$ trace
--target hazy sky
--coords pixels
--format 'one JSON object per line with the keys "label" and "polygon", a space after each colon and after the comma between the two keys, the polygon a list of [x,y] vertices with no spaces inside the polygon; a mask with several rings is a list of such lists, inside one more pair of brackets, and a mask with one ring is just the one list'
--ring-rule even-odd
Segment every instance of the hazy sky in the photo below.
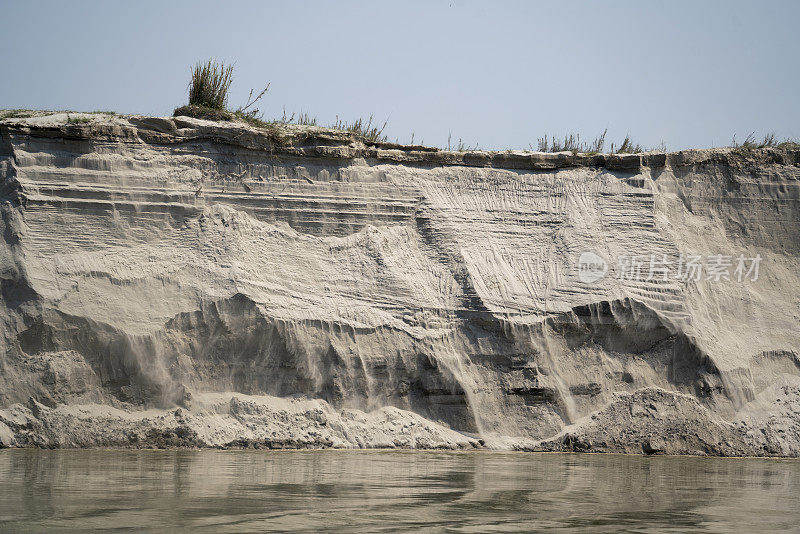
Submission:
{"label": "hazy sky", "polygon": [[670,149],[727,145],[735,132],[740,139],[752,131],[800,138],[799,1],[628,1],[512,2],[451,0],[408,2],[226,2],[219,0],[193,2],[153,1],[120,2],[0,0],[2,66],[0,78],[0,108],[97,110],[166,115],[186,101],[190,65],[213,56],[236,64],[230,105],[243,104],[249,89],[272,85],[261,107],[267,118],[289,111],[306,111],[325,122],[371,115],[390,121],[385,133],[406,143],[413,133],[427,144],[446,145],[448,136],[485,148],[526,148],[544,133],[578,132],[591,138],[606,128],[616,141],[627,133],[645,146],[665,142]]}

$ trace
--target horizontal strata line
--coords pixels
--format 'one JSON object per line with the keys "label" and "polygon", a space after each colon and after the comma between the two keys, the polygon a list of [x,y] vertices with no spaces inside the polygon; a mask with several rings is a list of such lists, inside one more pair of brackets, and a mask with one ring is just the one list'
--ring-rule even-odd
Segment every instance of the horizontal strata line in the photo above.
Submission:
{"label": "horizontal strata line", "polygon": [[[95,206],[102,207],[110,210],[118,208],[126,208],[139,213],[162,213],[165,209],[157,210],[152,208],[178,209],[194,211],[200,214],[206,206],[172,203],[135,202],[94,200],[65,198],[37,197],[29,197],[29,202],[42,205],[59,206],[81,205],[86,207]],[[409,212],[381,211],[352,211],[312,209],[255,207],[249,207],[244,211],[259,213],[269,213],[324,214],[336,217],[346,216],[361,217],[392,217],[402,220],[414,218],[414,214]]]}
{"label": "horizontal strata line", "polygon": [[[66,184],[85,187],[109,187],[105,184],[112,184],[116,187],[135,189],[164,189],[167,183],[171,188],[176,186],[188,189],[201,185],[211,187],[245,183],[254,187],[273,185],[299,185],[309,189],[320,189],[332,186],[356,190],[363,189],[384,189],[392,191],[403,190],[418,191],[418,185],[378,181],[367,181],[327,180],[311,177],[294,177],[276,176],[261,178],[238,176],[230,178],[201,176],[201,180],[183,180],[171,179],[154,173],[130,172],[105,172],[93,175],[77,168],[57,169],[43,166],[38,167],[17,168],[18,177],[24,182],[35,184]],[[68,172],[73,170],[81,172]]]}
{"label": "horizontal strata line", "polygon": [[[240,186],[241,182],[236,181],[226,186],[203,184],[202,191],[204,195],[213,193],[225,198],[258,198],[279,196],[290,198],[309,198],[309,193],[306,189],[314,189],[312,198],[330,198],[363,199],[380,198],[385,201],[400,202],[416,202],[421,196],[417,189],[409,188],[409,195],[400,197],[394,196],[383,197],[377,194],[381,188],[364,187],[344,188],[340,191],[336,188],[323,186],[314,188],[309,184],[299,183],[304,191],[291,190],[285,192],[281,190],[275,193],[267,191],[223,191],[228,186]],[[82,192],[110,192],[115,194],[136,193],[159,194],[175,196],[184,196],[195,195],[200,184],[195,185],[191,188],[186,188],[178,190],[174,188],[159,188],[144,186],[98,186],[82,183],[71,183],[44,181],[32,181],[22,180],[23,189],[46,189]],[[395,193],[398,187],[386,188]],[[328,195],[319,189],[329,189]],[[282,184],[277,181],[274,185],[278,188]],[[259,186],[248,183],[248,186],[256,188]]]}
{"label": "horizontal strata line", "polygon": [[[321,187],[327,184],[339,184],[343,186],[361,187],[366,186],[379,187],[404,186],[384,181],[352,181],[336,178],[324,178],[312,173],[306,175],[290,176],[286,174],[275,174],[266,176],[256,175],[227,174],[217,172],[214,176],[195,169],[198,173],[181,180],[168,172],[175,167],[148,168],[139,170],[128,168],[113,170],[96,170],[79,167],[56,167],[40,165],[18,165],[16,169],[20,177],[35,176],[34,180],[46,181],[48,176],[51,181],[63,181],[73,177],[80,179],[80,183],[89,184],[115,182],[131,182],[161,184],[167,183],[188,186],[198,183],[198,178],[207,185],[233,183],[245,181],[249,184],[258,185],[277,183],[302,184],[311,187]],[[415,186],[406,183],[404,187],[413,189]]]}
{"label": "horizontal strata line", "polygon": [[65,197],[54,197],[32,194],[28,193],[25,197],[28,203],[45,204],[49,204],[53,205],[60,204],[74,204],[95,205],[112,208],[116,206],[147,207],[163,206],[174,208],[179,208],[187,210],[202,210],[204,206],[200,206],[193,204],[179,203],[175,202],[169,203],[165,203],[142,201],[127,201],[123,200],[117,201],[98,199],[88,199]]}
{"label": "horizontal strata line", "polygon": [[[206,202],[198,203],[192,203],[169,201],[158,201],[143,199],[142,200],[126,198],[113,199],[64,196],[52,196],[35,193],[27,193],[24,198],[32,202],[87,203],[122,204],[143,205],[164,205],[183,206],[201,209],[212,206]],[[417,206],[408,204],[385,204],[381,202],[363,202],[358,204],[367,208],[373,207],[378,208],[382,207],[387,208],[402,208],[409,211],[415,210]],[[338,204],[351,205],[345,201],[339,202],[319,201],[320,206],[329,206]],[[288,204],[301,204],[306,202],[299,200],[282,199]],[[256,204],[254,205],[237,202],[231,204],[236,205],[252,207],[260,207]],[[314,202],[309,202],[306,204],[314,204]]]}
{"label": "horizontal strata line", "polygon": [[[277,195],[241,196],[232,197],[227,195],[209,192],[199,197],[208,200],[229,200],[233,204],[243,205],[275,203],[300,204],[312,205],[317,204],[329,206],[341,205],[347,207],[372,206],[391,207],[409,210],[417,210],[418,202],[411,202],[407,200],[389,201],[382,199],[336,197],[292,196]],[[80,195],[79,193],[99,193],[95,191],[67,189],[39,188],[38,195],[29,193],[29,199],[35,195],[41,197],[48,196],[61,199],[88,200],[106,200],[116,202],[144,202],[169,203],[183,199],[195,197],[194,193],[184,194],[164,194],[165,199],[158,201],[159,193],[148,194],[146,198],[140,200],[136,197],[137,193],[130,194],[109,192],[101,195],[91,194]],[[73,195],[67,193],[76,193]]]}

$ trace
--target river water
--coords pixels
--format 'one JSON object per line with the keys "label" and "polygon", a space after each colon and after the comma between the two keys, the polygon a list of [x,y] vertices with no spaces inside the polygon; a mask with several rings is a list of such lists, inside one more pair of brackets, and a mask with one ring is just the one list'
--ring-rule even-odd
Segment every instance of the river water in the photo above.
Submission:
{"label": "river water", "polygon": [[410,531],[447,532],[688,532],[743,532],[796,531],[800,528],[800,460],[785,460],[477,452],[291,451],[250,451],[0,450],[0,531],[112,529],[164,531],[189,529],[194,532],[381,532]]}

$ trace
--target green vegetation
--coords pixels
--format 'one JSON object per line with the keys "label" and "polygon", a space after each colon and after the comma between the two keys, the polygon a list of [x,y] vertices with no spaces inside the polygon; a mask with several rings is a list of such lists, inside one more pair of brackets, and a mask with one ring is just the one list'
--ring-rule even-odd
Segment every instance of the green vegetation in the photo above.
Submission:
{"label": "green vegetation", "polygon": [[[305,112],[288,116],[285,109],[281,118],[265,120],[262,113],[255,106],[266,94],[269,89],[269,84],[258,93],[251,89],[246,103],[234,110],[228,109],[229,92],[233,81],[233,66],[210,58],[207,62],[198,62],[191,70],[191,78],[189,86],[189,104],[174,109],[174,116],[187,116],[216,121],[241,121],[260,129],[274,132],[277,127],[284,125],[293,125],[313,127],[320,126],[316,118]],[[606,151],[607,129],[601,134],[591,141],[582,141],[580,134],[571,133],[561,137],[545,135],[537,140],[537,147],[529,146],[531,151],[555,153],[560,152],[580,153],[590,155],[606,153],[621,154],[655,151],[667,152],[663,141],[660,147],[648,149],[634,142],[628,134],[619,145],[612,142]],[[346,121],[338,117],[326,128],[348,133],[369,143],[384,143],[388,141],[384,131],[388,122],[378,123],[371,114],[366,120],[361,118],[351,122]],[[740,144],[734,135],[731,147],[738,150],[773,148],[800,150],[800,142],[790,139],[779,142],[775,134],[769,133],[759,140],[752,132]],[[0,119],[25,118],[41,116],[49,112],[22,109],[0,110]],[[473,147],[466,144],[459,138],[457,143],[452,143],[452,133],[448,138],[446,150],[462,152],[480,150],[477,144]],[[67,114],[67,124],[82,124],[92,122],[92,118],[82,116],[72,117],[69,111],[61,111]],[[110,111],[94,111],[89,114],[118,115]],[[410,141],[413,146],[415,137],[413,133]]]}
{"label": "green vegetation", "polygon": [[[285,110],[282,117],[274,120],[264,120],[262,115],[254,105],[268,92],[269,84],[257,94],[251,89],[246,103],[233,111],[228,109],[228,97],[233,78],[233,66],[211,59],[205,62],[200,62],[191,70],[191,81],[189,87],[189,104],[175,109],[174,114],[218,121],[231,121],[240,120],[258,128],[267,130],[274,129],[276,125],[284,125],[291,124],[309,126],[317,126],[317,119],[304,112],[287,116]],[[336,121],[328,128],[348,132],[369,142],[386,142],[387,139],[383,132],[388,122],[381,124],[374,122],[373,115],[366,119],[358,119],[352,122],[344,121],[337,116]]]}
{"label": "green vegetation", "polygon": [[[463,141],[460,137],[457,143],[453,144],[452,141],[452,133],[450,132],[448,136],[448,141],[446,150],[450,151],[463,152],[471,151],[480,150],[478,144],[471,146],[463,142]],[[413,143],[413,132],[412,134],[412,145]]]}
{"label": "green vegetation", "polygon": [[756,138],[754,132],[751,132],[742,143],[737,142],[736,135],[733,136],[731,147],[736,148],[748,149],[755,148],[759,148],[774,147],[778,145],[774,133],[765,134],[763,139],[760,143]]}
{"label": "green vegetation", "polygon": [[560,152],[567,151],[575,153],[579,152],[588,153],[598,153],[603,151],[607,129],[591,143],[582,142],[580,138],[580,134],[571,133],[564,136],[563,141],[555,136],[550,136],[546,135],[537,139],[538,152]]}
{"label": "green vegetation", "polygon": [[69,113],[76,113],[96,115],[108,115],[117,116],[117,112],[107,111],[77,112],[70,110],[62,110],[58,111],[54,110],[40,110],[18,109],[13,109],[9,110],[0,110],[0,120],[7,119],[14,119],[29,118],[48,115],[48,114],[65,113],[68,115],[68,123],[80,123],[89,122],[90,118],[70,117]]}
{"label": "green vegetation", "polygon": [[287,116],[285,108],[284,108],[282,117],[274,121],[281,124],[291,124],[311,126],[318,126],[316,117],[311,117],[307,112],[302,112],[298,114],[292,113],[292,116]]}
{"label": "green vegetation", "polygon": [[[554,136],[545,136],[537,139],[539,152],[549,152],[553,153],[566,151],[576,153],[582,153],[592,155],[606,152],[605,148],[607,128],[591,142],[581,141],[580,134],[571,133],[564,136],[563,140]],[[619,146],[612,142],[608,153],[639,153],[648,151],[639,144],[632,141],[628,134]],[[652,150],[667,151],[662,142],[662,146]],[[529,147],[534,150],[532,145]]]}
{"label": "green vegetation", "polygon": [[[191,104],[174,109],[174,116],[187,116],[216,121],[241,121],[260,129],[274,132],[276,128],[282,125],[321,126],[316,118],[305,112],[287,114],[285,108],[281,117],[271,120],[263,120],[258,110],[252,107],[267,93],[268,86],[253,98],[254,91],[251,91],[247,104],[233,111]],[[667,152],[664,143],[649,150],[636,143],[627,135],[619,146],[612,142],[608,151],[605,150],[607,130],[590,142],[582,141],[579,134],[568,134],[561,138],[546,135],[538,139],[538,147],[529,146],[531,151],[556,153],[564,151],[589,155],[605,153],[639,153],[649,151]],[[383,133],[388,123],[375,123],[372,114],[367,120],[359,119],[350,123],[338,118],[327,128],[348,132],[369,142],[376,143],[387,142],[387,136]],[[800,140],[787,138],[779,142],[775,133],[769,133],[758,139],[755,133],[751,133],[740,143],[734,134],[730,147],[740,152],[768,148],[796,151],[800,149]],[[59,111],[45,110],[9,109],[0,111],[0,120],[29,118],[58,113],[67,113],[67,124],[85,124],[93,121],[91,117],[69,115],[77,112],[66,110]],[[230,68],[212,63],[210,69],[208,63],[198,65],[193,72],[205,78],[218,76],[222,72],[231,72]],[[450,134],[445,150],[461,152],[480,150],[479,145],[469,146],[459,138],[456,144]],[[79,114],[119,116],[117,112],[97,110]],[[414,146],[415,136],[412,132],[410,144]],[[228,99],[226,87],[224,99]]]}
{"label": "green vegetation", "polygon": [[67,115],[67,124],[83,124],[88,123],[92,121],[92,119],[87,117],[73,117],[68,114]]}
{"label": "green vegetation", "polygon": [[628,134],[626,136],[619,148],[615,150],[615,147],[613,143],[611,145],[611,153],[637,153],[646,152],[647,150],[637,143],[633,143]]}
{"label": "green vegetation", "polygon": [[763,148],[775,148],[796,149],[800,148],[800,144],[796,140],[788,139],[788,138],[781,142],[778,141],[775,133],[769,133],[764,135],[763,139],[759,140],[756,137],[754,132],[751,132],[742,143],[737,142],[735,134],[731,145],[732,148],[743,150]]}
{"label": "green vegetation", "polygon": [[0,112],[0,120],[4,119],[19,118],[26,118],[34,116],[36,112],[31,110],[19,109],[13,109],[11,110],[5,110]]}
{"label": "green vegetation", "polygon": [[174,111],[173,116],[184,116],[216,121],[232,121],[236,119],[236,117],[233,113],[226,110],[218,110],[206,107],[194,105],[186,105],[176,108]]}
{"label": "green vegetation", "polygon": [[[367,120],[361,119],[348,123],[337,116],[335,122],[327,127],[336,130],[349,132],[366,140],[372,142],[386,142],[387,138],[383,133],[388,121],[386,121],[382,124],[374,123],[374,116],[370,115]],[[273,123],[284,124],[289,124],[309,126],[319,126],[317,118],[312,116],[305,112],[301,112],[298,114],[293,113],[288,117],[285,108],[282,117],[273,121]]]}
{"label": "green vegetation", "polygon": [[233,79],[233,65],[224,66],[224,63],[209,59],[206,63],[200,62],[192,69],[189,91],[189,105],[216,110],[226,110],[229,90]]}
{"label": "green vegetation", "polygon": [[379,126],[378,123],[373,124],[373,117],[371,114],[366,122],[360,118],[353,122],[349,123],[342,120],[337,116],[335,122],[329,127],[336,130],[346,131],[361,137],[370,142],[387,142],[387,137],[382,133],[387,125],[388,120]]}

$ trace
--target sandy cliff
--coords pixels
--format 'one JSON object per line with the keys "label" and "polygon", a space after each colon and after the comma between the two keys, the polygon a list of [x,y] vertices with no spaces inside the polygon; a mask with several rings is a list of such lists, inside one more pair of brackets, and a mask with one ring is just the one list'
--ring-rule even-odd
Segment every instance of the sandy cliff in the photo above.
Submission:
{"label": "sandy cliff", "polygon": [[[343,133],[308,127],[282,127],[266,132],[244,125],[195,119],[43,113],[33,118],[0,120],[0,283],[0,445],[17,446],[493,447],[527,449],[797,456],[800,450],[800,152],[783,149],[691,151],[667,154],[591,155],[438,151],[423,147],[366,144]],[[693,257],[700,271],[684,269]]]}

